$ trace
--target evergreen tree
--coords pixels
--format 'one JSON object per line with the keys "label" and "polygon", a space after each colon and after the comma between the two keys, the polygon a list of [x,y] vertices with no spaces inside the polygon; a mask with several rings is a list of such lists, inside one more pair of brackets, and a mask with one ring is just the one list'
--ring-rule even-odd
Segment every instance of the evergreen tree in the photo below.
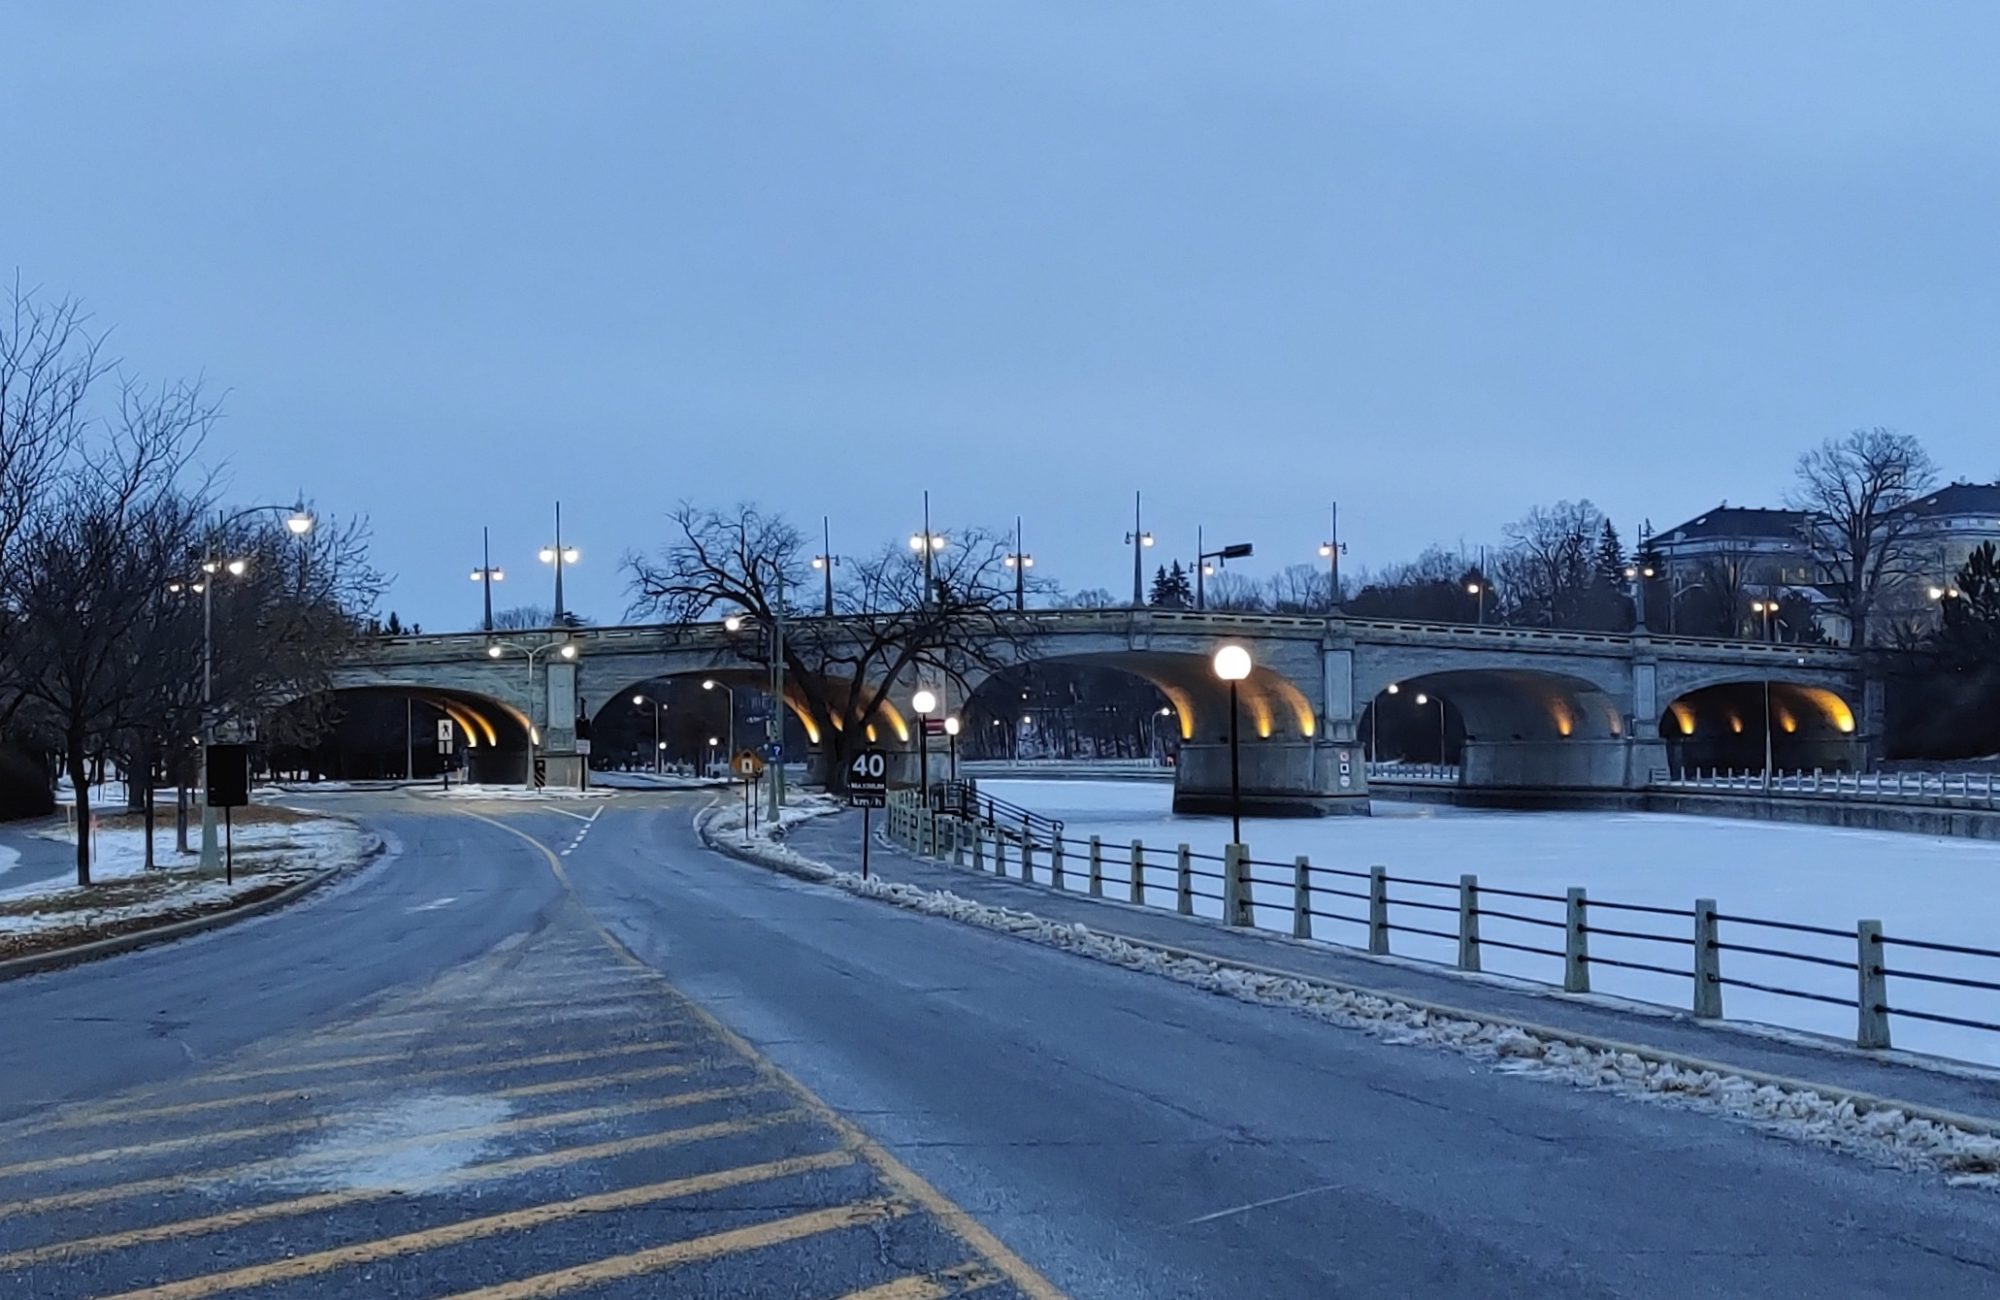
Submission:
{"label": "evergreen tree", "polygon": [[1936,645],[1951,665],[1963,667],[2000,664],[2000,555],[1992,542],[1983,543],[1971,553],[1954,577],[1954,594],[1941,601],[1941,624],[1935,636]]}
{"label": "evergreen tree", "polygon": [[1610,518],[1606,517],[1602,522],[1597,544],[1596,565],[1598,581],[1612,591],[1622,590],[1626,557],[1619,534]]}
{"label": "evergreen tree", "polygon": [[1185,608],[1193,604],[1193,587],[1187,571],[1175,560],[1170,569],[1163,566],[1156,571],[1149,598],[1149,604],[1158,607]]}

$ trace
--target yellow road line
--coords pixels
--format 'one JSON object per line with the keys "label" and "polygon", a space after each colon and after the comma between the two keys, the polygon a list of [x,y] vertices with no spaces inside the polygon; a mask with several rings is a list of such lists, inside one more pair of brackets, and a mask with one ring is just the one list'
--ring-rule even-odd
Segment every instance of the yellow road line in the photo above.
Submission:
{"label": "yellow road line", "polygon": [[339,1147],[313,1153],[269,1158],[221,1167],[178,1172],[172,1175],[49,1195],[40,1198],[0,1201],[0,1218],[66,1209],[134,1196],[187,1190],[195,1186],[244,1177],[304,1169],[354,1158],[515,1132],[536,1132],[655,1111],[751,1096],[760,1086],[719,1088],[664,1095],[628,1103],[584,1108],[359,1145]]}
{"label": "yellow road line", "polygon": [[[474,1032],[521,1027],[539,1027],[571,1017],[585,1024],[614,1019],[613,1013],[641,1014],[647,1010],[635,994],[604,1002],[582,1001],[551,1009],[547,1016],[524,1016],[508,1012],[488,1012],[475,1007],[440,1007],[430,1013],[427,1023],[400,1027],[333,1029],[311,1035],[312,1040],[325,1043],[355,1043],[390,1040],[442,1033]],[[382,1019],[400,1019],[417,1013],[399,1012],[356,1022],[360,1025],[373,1025]]]}
{"label": "yellow road line", "polygon": [[447,1300],[543,1300],[574,1289],[658,1273],[686,1263],[723,1257],[839,1230],[888,1222],[910,1212],[909,1203],[891,1198],[882,1198],[819,1210],[682,1241],[458,1294]]}
{"label": "yellow road line", "polygon": [[[654,1044],[631,1044],[612,1048],[549,1054],[505,1062],[482,1063],[397,1074],[387,1080],[365,1079],[338,1081],[310,1088],[299,1086],[151,1107],[100,1109],[56,1119],[47,1128],[70,1128],[118,1124],[225,1109],[229,1107],[354,1091],[388,1084],[397,1086],[562,1064],[575,1064],[587,1061],[673,1049],[682,1045],[678,1039]],[[198,1076],[191,1084],[204,1082]]]}
{"label": "yellow road line", "polygon": [[971,1261],[937,1275],[912,1275],[849,1293],[839,1300],[946,1300],[997,1284],[1001,1279],[998,1273],[978,1261]]}
{"label": "yellow road line", "polygon": [[[395,1187],[368,1187],[308,1195],[187,1220],[158,1224],[30,1248],[0,1256],[0,1270],[18,1268],[55,1259],[69,1259],[140,1244],[232,1230],[278,1219],[338,1210],[372,1202],[400,1198],[406,1193]],[[469,1166],[429,1179],[424,1191],[493,1181],[525,1173],[770,1128],[798,1119],[802,1112],[787,1111],[692,1126]],[[844,1151],[833,1154],[852,1159]],[[255,1285],[242,1281],[231,1285]]]}
{"label": "yellow road line", "polygon": [[[458,1055],[478,1051],[502,1053],[528,1046],[516,1040],[496,1043],[472,1042],[425,1048],[418,1057],[407,1051],[371,1053],[357,1056],[312,1060],[195,1076],[187,1082],[196,1086],[269,1077],[310,1073],[325,1070],[341,1070],[388,1063],[420,1064],[422,1055]],[[674,1039],[659,1039],[640,1044],[619,1043],[592,1050],[607,1056],[630,1054],[686,1044]],[[504,1065],[489,1065],[481,1068],[514,1068],[535,1064],[534,1058]]]}
{"label": "yellow road line", "polygon": [[[797,1097],[810,1112],[837,1130],[891,1186],[925,1209],[996,1268],[1029,1300],[1067,1300],[1061,1292],[968,1212],[932,1187],[929,1183],[689,997],[641,959],[584,908],[584,915],[601,940],[627,965],[637,971],[680,1008],[719,1037],[765,1077]],[[570,898],[576,899],[574,887],[556,854],[531,835],[495,819],[461,809],[464,814],[494,825],[536,847]]]}
{"label": "yellow road line", "polygon": [[[77,1153],[0,1166],[0,1177],[64,1168],[100,1160],[146,1155],[332,1126],[340,1121],[339,1115],[322,1115],[258,1126],[205,1133]],[[690,1062],[558,1080],[477,1093],[479,1097],[505,1099],[547,1095],[608,1085],[686,1075],[703,1067]],[[297,1096],[297,1092],[285,1092],[278,1096]]]}

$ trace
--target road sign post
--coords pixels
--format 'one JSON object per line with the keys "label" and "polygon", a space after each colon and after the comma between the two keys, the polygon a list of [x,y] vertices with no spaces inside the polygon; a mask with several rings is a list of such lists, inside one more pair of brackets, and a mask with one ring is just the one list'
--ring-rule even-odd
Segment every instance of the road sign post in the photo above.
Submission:
{"label": "road sign post", "polygon": [[873,809],[887,806],[887,755],[881,748],[870,747],[857,754],[850,762],[847,783],[848,803],[863,808],[862,849],[862,879],[868,879],[871,832],[870,823]]}
{"label": "road sign post", "polygon": [[745,804],[743,833],[746,844],[755,827],[756,803],[753,792],[755,785],[765,771],[764,757],[754,749],[746,748],[733,755],[730,765],[732,773],[743,783]]}

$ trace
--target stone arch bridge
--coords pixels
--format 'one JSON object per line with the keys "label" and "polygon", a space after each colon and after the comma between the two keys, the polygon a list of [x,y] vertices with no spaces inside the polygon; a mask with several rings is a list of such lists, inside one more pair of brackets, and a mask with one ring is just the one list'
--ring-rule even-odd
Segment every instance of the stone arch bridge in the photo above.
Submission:
{"label": "stone arch bridge", "polygon": [[[1852,652],[1824,647],[1508,627],[1147,609],[1033,611],[1021,616],[1029,632],[1010,653],[1016,660],[1091,664],[1124,670],[1153,683],[1171,703],[1182,738],[1176,781],[1176,809],[1215,810],[1228,800],[1228,691],[1209,666],[1215,648],[1232,641],[1250,650],[1256,666],[1239,693],[1245,806],[1271,812],[1321,813],[1367,810],[1365,712],[1393,690],[1428,693],[1453,710],[1464,734],[1462,773],[1467,786],[1523,790],[1635,788],[1670,761],[1669,748],[1766,728],[1791,766],[1866,767],[1881,730],[1882,692]],[[336,691],[397,691],[429,700],[455,718],[475,744],[524,746],[531,731],[555,782],[577,778],[576,718],[581,700],[607,701],[640,683],[683,676],[761,683],[765,669],[745,656],[752,643],[717,622],[683,626],[635,625],[538,632],[473,633],[377,639],[360,648],[334,674]],[[879,742],[899,751],[914,744],[903,708],[917,683],[897,683],[882,717],[870,721]]]}

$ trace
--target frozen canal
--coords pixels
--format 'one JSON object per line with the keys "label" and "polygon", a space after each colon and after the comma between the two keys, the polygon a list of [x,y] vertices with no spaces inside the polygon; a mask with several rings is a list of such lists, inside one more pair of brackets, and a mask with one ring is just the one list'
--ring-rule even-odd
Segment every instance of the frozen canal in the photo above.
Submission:
{"label": "frozen canal", "polygon": [[[1697,898],[1714,898],[1721,914],[1828,927],[1851,936],[1857,919],[1881,920],[1886,936],[2000,949],[2000,843],[1663,814],[1475,812],[1384,800],[1371,818],[1245,820],[1244,834],[1259,877],[1285,883],[1257,888],[1259,925],[1290,932],[1291,862],[1302,854],[1317,866],[1360,871],[1382,864],[1391,877],[1440,882],[1451,890],[1392,883],[1390,898],[1455,906],[1459,874],[1475,873],[1483,890],[1498,888],[1559,897],[1571,886],[1585,887],[1592,901],[1690,909]],[[1165,782],[981,780],[981,791],[1064,821],[1066,838],[1102,837],[1109,880],[1123,882],[1132,839],[1146,844],[1150,902],[1171,907],[1171,854],[1183,841],[1198,853],[1219,854],[1230,833],[1227,817],[1176,817],[1170,813],[1171,786]],[[1851,1041],[1855,1030],[1855,941],[1725,922],[1720,926],[1723,977],[1844,999],[1846,1007],[1726,986],[1723,1007],[1730,1018],[1811,1030]],[[1485,917],[1482,927],[1484,969],[1559,984],[1561,958],[1498,948],[1492,940],[1561,950],[1561,929]],[[2000,993],[1890,976],[1888,1002],[1895,1007],[2000,1023]],[[2000,1065],[2000,1033],[1893,1017],[1895,1046]],[[1684,1008],[1690,1004],[1691,979],[1593,963],[1593,990]],[[1888,967],[2000,983],[2000,961],[1889,946]],[[1592,956],[1687,969],[1690,943],[1592,937]],[[1594,908],[1591,925],[1688,940],[1693,922],[1686,918]],[[1455,941],[1398,931],[1391,938],[1395,953],[1449,963],[1456,959]],[[1480,906],[1561,922],[1560,902],[1488,897]],[[1392,906],[1392,923],[1454,932],[1455,913]],[[1847,962],[1845,969],[1729,951],[1728,944],[1781,949]],[[1324,917],[1315,921],[1315,937],[1365,947],[1361,925]],[[1362,919],[1367,906],[1357,898],[1321,897],[1314,909]],[[1081,852],[1070,849],[1069,886],[1082,888]],[[1366,881],[1335,877],[1315,882],[1365,893]],[[1197,899],[1199,911],[1219,916],[1217,903]]]}

